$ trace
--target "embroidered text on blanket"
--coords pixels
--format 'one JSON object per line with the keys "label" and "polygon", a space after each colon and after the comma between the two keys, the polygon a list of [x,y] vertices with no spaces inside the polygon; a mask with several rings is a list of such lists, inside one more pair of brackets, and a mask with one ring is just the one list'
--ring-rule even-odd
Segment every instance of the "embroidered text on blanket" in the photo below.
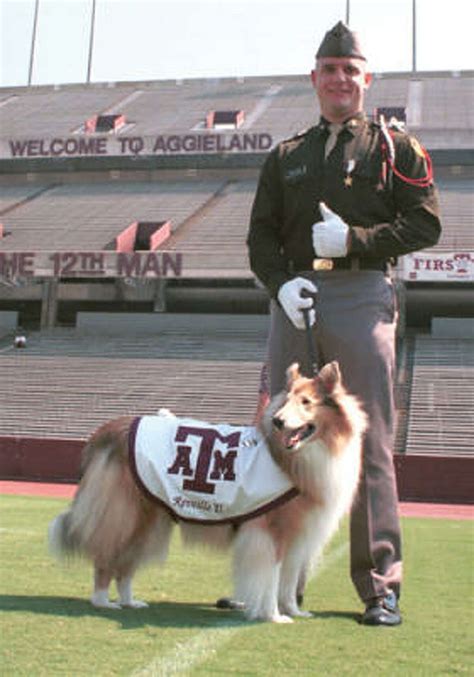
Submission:
{"label": "embroidered text on blanket", "polygon": [[169,413],[142,417],[132,426],[129,453],[131,468],[138,486],[151,498],[160,502],[179,518],[191,521],[239,523],[269,509],[277,503],[286,502],[298,493],[288,478],[276,464],[271,456],[261,433],[254,427],[223,424],[211,424],[191,418],[178,418]]}
{"label": "embroidered text on blanket", "polygon": [[[201,439],[195,469],[191,465],[191,453],[194,449],[188,445],[176,444],[176,456],[174,462],[167,470],[168,474],[180,474],[184,477],[191,477],[194,479],[184,479],[182,485],[183,490],[187,490],[195,492],[214,494],[216,487],[215,481],[235,481],[236,477],[235,470],[235,461],[237,456],[241,435],[240,431],[233,432],[226,436],[219,433],[215,428],[203,427],[178,426],[175,438],[175,443],[186,442],[192,435]],[[222,443],[226,450],[216,447],[216,442]]]}

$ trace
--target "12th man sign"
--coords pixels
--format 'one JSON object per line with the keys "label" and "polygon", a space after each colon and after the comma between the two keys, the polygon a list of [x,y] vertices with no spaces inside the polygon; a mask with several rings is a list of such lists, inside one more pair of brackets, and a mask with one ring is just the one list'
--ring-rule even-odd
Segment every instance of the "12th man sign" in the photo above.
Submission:
{"label": "12th man sign", "polygon": [[125,253],[109,251],[87,252],[23,252],[0,252],[0,276],[7,279],[39,277],[68,278],[99,278],[114,277],[137,278],[150,278],[181,277],[183,272],[183,255],[179,252],[149,251]]}
{"label": "12th man sign", "polygon": [[[0,277],[4,279],[29,278],[139,278],[214,277],[245,277],[251,275],[245,260],[235,263],[225,255],[214,254],[211,258],[198,252],[160,251],[125,252],[105,251],[86,252],[76,251],[39,251],[0,252]],[[419,252],[402,257],[402,278],[407,281],[430,282],[470,282],[474,281],[474,253],[470,252],[435,253]]]}

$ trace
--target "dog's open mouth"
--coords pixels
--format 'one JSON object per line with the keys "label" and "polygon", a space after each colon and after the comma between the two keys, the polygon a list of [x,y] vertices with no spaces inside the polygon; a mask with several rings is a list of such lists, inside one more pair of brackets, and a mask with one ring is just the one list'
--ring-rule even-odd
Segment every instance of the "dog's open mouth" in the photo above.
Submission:
{"label": "dog's open mouth", "polygon": [[304,441],[310,437],[314,433],[316,429],[313,424],[306,424],[298,428],[284,431],[283,436],[283,441],[286,448],[292,450],[296,448]]}

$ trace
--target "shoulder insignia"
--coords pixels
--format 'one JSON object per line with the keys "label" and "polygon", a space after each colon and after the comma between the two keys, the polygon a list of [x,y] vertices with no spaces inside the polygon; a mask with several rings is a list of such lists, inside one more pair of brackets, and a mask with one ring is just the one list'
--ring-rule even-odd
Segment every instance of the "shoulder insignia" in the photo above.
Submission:
{"label": "shoulder insignia", "polygon": [[306,135],[309,130],[309,128],[304,128],[306,129],[301,130],[297,133],[295,134],[293,138],[298,138],[302,136]]}
{"label": "shoulder insignia", "polygon": [[294,141],[299,139],[306,135],[309,130],[309,128],[307,128],[295,134],[290,137],[283,139],[282,143],[285,143]]}
{"label": "shoulder insignia", "polygon": [[400,120],[394,116],[392,116],[388,122],[387,125],[389,129],[393,129],[393,130],[401,132],[405,132],[405,122],[402,120]]}
{"label": "shoulder insignia", "polygon": [[374,128],[378,130],[382,129],[384,127],[389,130],[393,134],[400,134],[406,137],[407,133],[405,126],[405,122],[401,121],[394,117],[393,117],[388,121],[383,122],[375,119],[370,122],[370,125]]}

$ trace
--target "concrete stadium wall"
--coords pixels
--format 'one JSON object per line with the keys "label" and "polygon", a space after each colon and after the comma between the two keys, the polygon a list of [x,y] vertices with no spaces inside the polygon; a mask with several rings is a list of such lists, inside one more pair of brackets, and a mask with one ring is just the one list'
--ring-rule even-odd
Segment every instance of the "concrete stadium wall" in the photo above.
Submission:
{"label": "concrete stadium wall", "polygon": [[8,437],[0,437],[0,479],[60,482],[74,482],[80,477],[80,463],[81,451],[85,442],[81,440],[49,439],[44,438]]}
{"label": "concrete stadium wall", "polygon": [[[473,503],[472,486],[474,486],[474,463],[470,457],[447,457],[424,455],[409,455],[395,454],[395,462],[400,500],[467,504]],[[17,437],[0,437],[0,479],[7,480],[54,482],[76,482],[80,476],[80,459],[84,441],[80,440],[23,438]]]}

